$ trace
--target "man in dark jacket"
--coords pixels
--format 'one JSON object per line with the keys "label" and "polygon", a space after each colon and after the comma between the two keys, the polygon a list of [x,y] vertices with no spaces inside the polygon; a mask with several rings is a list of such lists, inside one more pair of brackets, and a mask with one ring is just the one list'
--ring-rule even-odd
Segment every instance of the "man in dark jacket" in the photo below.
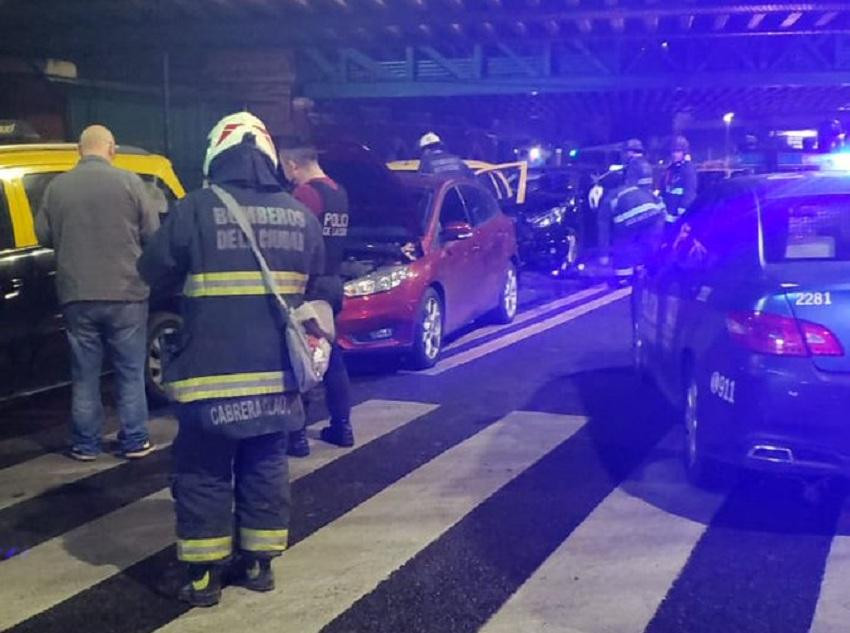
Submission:
{"label": "man in dark jacket", "polygon": [[421,155],[418,173],[440,175],[461,175],[473,178],[474,174],[466,164],[460,158],[446,150],[439,136],[431,131],[421,137],[419,143]]}
{"label": "man in dark jacket", "polygon": [[[326,300],[332,307],[335,315],[341,311],[343,299],[343,283],[340,272],[349,231],[349,205],[347,192],[341,185],[327,176],[319,164],[317,150],[306,143],[291,139],[279,148],[282,167],[286,178],[296,185],[292,195],[313,212],[321,224],[325,247],[325,264],[324,275],[313,284],[317,294],[308,298]],[[354,437],[350,422],[351,400],[349,379],[342,351],[335,343],[332,348],[328,370],[324,377],[325,398],[330,417],[330,424],[319,432],[324,441],[343,447],[354,446]],[[309,456],[309,445],[304,427],[290,434],[289,441],[289,454],[298,457]]]}
{"label": "man in dark jacket", "polygon": [[[246,238],[223,201],[211,188],[191,192],[172,209],[164,224],[144,250],[138,270],[153,287],[183,282],[183,325],[179,348],[166,360],[165,384],[178,404],[179,433],[175,441],[172,488],[177,514],[178,559],[186,564],[188,576],[177,597],[195,606],[211,606],[220,600],[223,567],[236,548],[232,582],[255,591],[269,591],[275,586],[270,561],[287,547],[290,498],[286,453],[287,432],[303,425],[303,407],[284,341],[282,317]],[[276,173],[277,153],[262,121],[245,112],[227,116],[212,130],[204,170],[209,181],[229,193],[248,218],[280,292],[294,308],[301,304],[310,279],[324,268],[324,253],[320,226],[312,214],[284,191]]]}
{"label": "man in dark jacket", "polygon": [[75,168],[56,177],[47,188],[36,218],[36,231],[41,245],[55,249],[57,266],[57,291],[65,322],[71,350],[72,396],[72,431],[70,457],[82,461],[94,461],[101,450],[101,435],[104,419],[100,384],[104,346],[109,351],[116,378],[121,451],[129,459],[147,456],[156,448],[150,443],[147,427],[148,410],[145,392],[145,363],[147,351],[148,287],[136,271],[136,263],[145,242],[159,226],[158,212],[141,179],[136,174],[111,166],[117,149],[112,133],[106,127],[94,125],[83,131],[79,142],[80,162]]}

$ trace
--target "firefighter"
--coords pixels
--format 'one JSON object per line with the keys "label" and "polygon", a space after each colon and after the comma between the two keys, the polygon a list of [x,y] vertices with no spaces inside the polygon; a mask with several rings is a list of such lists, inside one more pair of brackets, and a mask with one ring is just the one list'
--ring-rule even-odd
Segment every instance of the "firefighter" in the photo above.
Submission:
{"label": "firefighter", "polygon": [[441,175],[463,175],[471,178],[474,176],[471,170],[460,158],[446,150],[440,137],[435,132],[428,132],[420,138],[419,145],[421,152],[420,164],[418,169],[419,173]]}
{"label": "firefighter", "polygon": [[664,204],[652,190],[653,182],[651,165],[642,155],[642,143],[629,141],[632,155],[626,167],[625,183],[603,200],[599,210],[599,242],[601,253],[600,263],[605,267],[613,265],[614,276],[619,281],[624,281],[634,275],[636,266],[644,265],[652,254],[657,251],[663,236],[665,209]]}
{"label": "firefighter", "polygon": [[682,216],[693,202],[697,194],[697,174],[690,157],[690,148],[688,140],[682,136],[675,137],[671,146],[671,162],[666,172],[663,193],[663,197],[667,212],[667,223],[674,223]]}
{"label": "firefighter", "polygon": [[[143,252],[138,267],[143,278],[154,288],[183,284],[182,316],[184,324],[165,366],[165,384],[176,404],[179,430],[174,443],[172,485],[177,521],[177,557],[185,566],[186,577],[177,591],[178,598],[194,606],[211,606],[219,602],[223,575],[229,562],[230,582],[257,591],[270,591],[275,585],[270,561],[287,547],[290,500],[286,446],[288,431],[301,427],[305,415],[284,342],[282,317],[248,242],[226,205],[211,188],[204,188],[189,194],[175,206]],[[245,212],[282,295],[294,308],[301,304],[311,278],[324,268],[324,250],[320,227],[314,215],[284,191],[276,172],[278,155],[263,122],[245,111],[225,117],[211,131],[203,172],[207,181],[224,189]]]}

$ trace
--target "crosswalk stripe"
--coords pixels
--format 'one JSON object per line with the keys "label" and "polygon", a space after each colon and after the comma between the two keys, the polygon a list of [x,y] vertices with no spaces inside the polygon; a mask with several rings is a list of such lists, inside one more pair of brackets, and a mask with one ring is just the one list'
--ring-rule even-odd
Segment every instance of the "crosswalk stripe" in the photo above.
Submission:
{"label": "crosswalk stripe", "polygon": [[[282,582],[273,594],[261,596],[234,589],[218,609],[209,611],[192,610],[159,630],[168,633],[219,630],[279,631],[282,625],[300,633],[318,631],[360,597],[367,593],[399,566],[501,487],[579,430],[585,422],[584,418],[542,413],[514,412],[440,455],[323,529],[297,544],[275,563]],[[392,532],[385,529],[386,524],[393,524]]]}
{"label": "crosswalk stripe", "polygon": [[718,631],[780,631],[784,633],[808,633],[816,609],[818,594],[838,516],[838,504],[833,500],[822,503],[816,512],[793,493],[793,481],[775,478],[757,484],[743,482],[729,492],[711,524],[691,551],[688,561],[646,628],[644,633],[666,633],[673,630],[691,633],[714,633]]}
{"label": "crosswalk stripe", "polygon": [[[0,618],[0,630],[4,630],[86,589],[174,542],[173,519],[169,490],[161,490],[123,508],[48,541],[17,557],[0,564]],[[314,443],[309,458],[290,461],[291,480],[298,480],[355,450],[436,409],[437,405],[414,402],[383,400],[370,400],[353,408],[352,417],[358,443],[355,448],[343,449],[320,443]]]}
{"label": "crosswalk stripe", "polygon": [[420,375],[437,376],[455,368],[461,366],[533,336],[578,318],[582,316],[631,294],[631,287],[617,290],[557,315],[514,331],[509,334],[456,355],[446,359],[431,369],[419,372]]}
{"label": "crosswalk stripe", "polygon": [[449,352],[463,345],[470,344],[499,332],[510,329],[557,309],[576,303],[601,292],[607,289],[607,285],[602,284],[576,292],[557,300],[549,302],[519,314],[510,324],[502,325],[496,325],[480,328],[453,341],[445,347],[444,351]]}
{"label": "crosswalk stripe", "polygon": [[[92,462],[78,462],[58,453],[48,453],[38,457],[9,467],[0,471],[0,510],[43,494],[53,488],[75,482],[95,474],[104,472],[127,462],[124,459],[105,453]],[[170,446],[176,433],[176,423],[173,417],[164,416],[151,419],[149,425],[151,441],[156,444],[159,450]],[[115,440],[116,434],[110,434],[104,439],[108,442]]]}
{"label": "crosswalk stripe", "polygon": [[819,597],[811,628],[809,633],[847,633],[850,620],[850,538],[847,534],[850,504],[845,506],[843,519],[839,524],[840,535],[835,536],[832,541],[825,571],[821,584]]}
{"label": "crosswalk stripe", "polygon": [[[705,530],[705,524],[675,515],[643,499],[654,497],[653,491],[644,490],[646,481],[663,482],[665,507],[691,507],[698,501],[707,519],[721,506],[722,496],[701,492],[688,487],[677,454],[666,449],[675,446],[680,433],[676,430],[667,435],[637,472],[631,476],[637,480],[613,491],[536,571],[482,629],[482,633],[575,633],[642,633],[688,558],[690,552]],[[643,476],[652,468],[651,478]]]}

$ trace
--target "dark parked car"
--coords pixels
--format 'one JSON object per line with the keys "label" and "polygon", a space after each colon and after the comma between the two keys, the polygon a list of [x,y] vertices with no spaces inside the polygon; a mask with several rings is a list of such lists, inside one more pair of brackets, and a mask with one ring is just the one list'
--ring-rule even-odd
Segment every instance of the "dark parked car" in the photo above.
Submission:
{"label": "dark parked car", "polygon": [[846,414],[850,408],[850,199],[850,176],[843,174],[811,173],[742,177],[723,182],[701,195],[670,236],[669,245],[645,274],[637,280],[633,295],[634,354],[638,369],[653,377],[668,398],[680,406],[686,433],[685,464],[694,483],[710,481],[722,463],[789,473],[846,475],[850,470],[850,436]]}
{"label": "dark parked car", "polygon": [[582,209],[578,191],[574,185],[575,175],[571,169],[540,169],[529,172],[525,198],[521,204],[511,201],[503,204],[503,209],[516,220],[518,245],[521,264],[523,268],[547,273],[556,276],[562,276],[573,267],[578,258],[584,232]]}

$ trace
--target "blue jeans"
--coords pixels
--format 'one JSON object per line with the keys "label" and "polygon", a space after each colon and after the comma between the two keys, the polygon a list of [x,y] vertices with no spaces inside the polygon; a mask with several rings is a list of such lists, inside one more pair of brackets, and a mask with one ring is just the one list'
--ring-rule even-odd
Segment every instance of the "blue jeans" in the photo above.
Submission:
{"label": "blue jeans", "polygon": [[148,307],[146,302],[85,301],[72,303],[62,306],[71,353],[72,393],[72,448],[78,452],[95,455],[100,452],[104,416],[100,387],[104,345],[109,353],[115,373],[117,392],[117,406],[121,429],[118,435],[122,450],[129,451],[141,448],[149,439],[147,428],[148,411],[145,390],[145,364],[147,352],[147,325]]}

